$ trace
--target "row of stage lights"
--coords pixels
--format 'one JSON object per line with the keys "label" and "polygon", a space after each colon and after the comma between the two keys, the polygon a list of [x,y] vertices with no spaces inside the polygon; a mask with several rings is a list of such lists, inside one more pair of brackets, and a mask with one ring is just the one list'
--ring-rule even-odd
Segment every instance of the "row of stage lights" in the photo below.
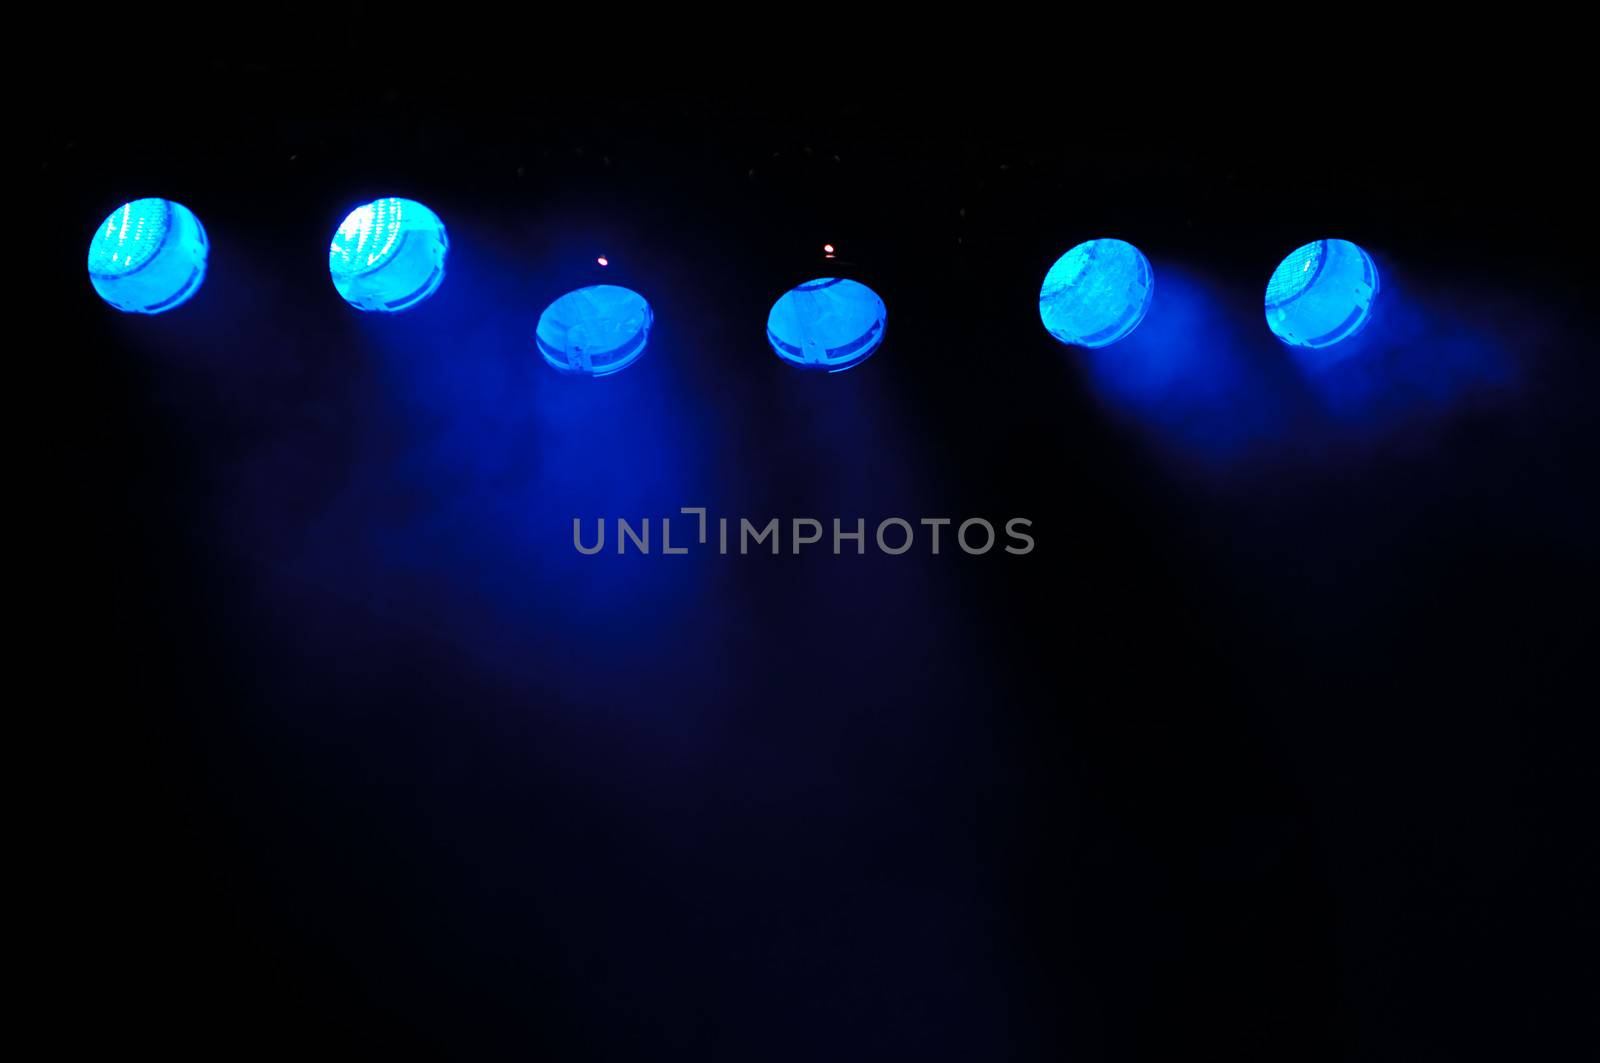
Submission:
{"label": "row of stage lights", "polygon": [[[129,201],[110,214],[92,239],[87,260],[91,283],[105,302],[124,312],[154,314],[173,309],[194,296],[204,280],[209,244],[201,221],[185,206],[159,197]],[[417,201],[390,196],[351,210],[331,239],[329,265],[333,286],[349,304],[362,311],[393,313],[408,310],[430,297],[443,282],[448,246],[446,229],[436,213]],[[1154,295],[1154,272],[1146,256],[1129,242],[1096,238],[1071,248],[1047,271],[1039,296],[1039,314],[1046,330],[1061,343],[1099,349],[1132,334],[1148,312]],[[1326,239],[1302,245],[1282,260],[1271,275],[1265,293],[1266,318],[1271,331],[1287,345],[1324,348],[1355,335],[1366,324],[1380,282],[1368,252],[1348,240]],[[857,280],[821,277],[795,286],[775,301],[767,321],[767,338],[776,355],[793,366],[837,372],[858,365],[883,342],[887,309],[877,293]],[[543,310],[535,331],[535,342],[547,363],[563,372],[600,377],[628,367],[644,352],[653,318],[649,302],[631,289],[604,283],[567,292]]]}

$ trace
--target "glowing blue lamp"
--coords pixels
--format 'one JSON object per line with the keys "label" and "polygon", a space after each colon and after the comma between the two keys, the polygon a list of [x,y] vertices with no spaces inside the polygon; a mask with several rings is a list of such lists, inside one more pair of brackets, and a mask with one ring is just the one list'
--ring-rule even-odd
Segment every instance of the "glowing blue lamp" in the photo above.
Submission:
{"label": "glowing blue lamp", "polygon": [[541,315],[536,328],[536,343],[547,364],[564,373],[602,377],[619,371],[634,363],[645,349],[653,319],[651,306],[641,295],[625,287],[604,284],[581,288],[563,295],[550,304]]}
{"label": "glowing blue lamp", "polygon": [[90,243],[87,262],[91,284],[105,302],[123,312],[155,314],[173,309],[192,297],[204,281],[209,247],[207,236],[197,217],[185,206],[162,198],[143,198],[126,203],[107,216]]}
{"label": "glowing blue lamp", "polygon": [[807,282],[785,292],[772,306],[767,323],[768,342],[782,360],[800,368],[838,372],[859,364],[876,351],[884,339],[887,310],[882,299],[870,287],[850,279],[824,278]]}
{"label": "glowing blue lamp", "polygon": [[351,210],[335,232],[329,249],[329,267],[334,287],[347,302],[365,312],[399,312],[415,306],[433,294],[443,281],[448,245],[446,230],[438,216],[423,204],[409,199],[386,197]]}
{"label": "glowing blue lamp", "polygon": [[1110,238],[1090,240],[1073,247],[1053,264],[1045,276],[1039,295],[1039,315],[1046,330],[1061,343],[1092,348],[1105,347],[1127,336],[1142,322],[1152,303],[1154,282],[1151,264],[1140,250],[1126,241]]}
{"label": "glowing blue lamp", "polygon": [[1303,245],[1284,258],[1271,275],[1265,293],[1266,318],[1273,333],[1287,345],[1314,348],[1328,347],[1354,335],[1366,325],[1379,287],[1378,273],[1369,254],[1357,244],[1341,239],[1326,239]]}

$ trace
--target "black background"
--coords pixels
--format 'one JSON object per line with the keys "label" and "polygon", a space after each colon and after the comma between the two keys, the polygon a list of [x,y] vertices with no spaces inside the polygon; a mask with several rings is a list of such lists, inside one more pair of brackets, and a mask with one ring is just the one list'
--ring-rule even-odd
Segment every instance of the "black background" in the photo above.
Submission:
{"label": "black background", "polygon": [[[1052,49],[1053,31],[827,38],[774,46],[754,21],[691,51],[692,19],[646,44],[613,40],[603,13],[416,23],[371,6],[331,8],[317,30],[261,13],[190,30],[159,19],[99,77],[44,95],[35,154],[47,284],[29,307],[47,338],[16,349],[40,502],[48,675],[23,741],[39,983],[67,1041],[229,1058],[248,1049],[473,1059],[1574,1059],[1592,1022],[1595,860],[1590,810],[1595,350],[1588,315],[1587,173],[1566,84],[1495,77],[1416,49],[1355,57],[1294,47],[1248,70],[1209,52],[1178,64],[1138,50]],[[1158,300],[1182,276],[1231,332],[1174,341],[1197,353],[1156,398],[1117,390],[1117,365],[1053,345],[1036,320],[1038,278],[1073,243],[1102,234],[1130,238],[1156,261]],[[578,557],[570,519],[662,517],[683,504],[738,518],[1029,517],[1038,550],[1010,555]],[[1342,373],[1356,399],[1333,409],[1260,325],[1259,290],[1286,250],[1324,234],[1367,245],[1424,324],[1386,345],[1380,316]],[[451,272],[435,300],[390,322],[351,312],[327,285],[322,248],[349,206],[386,193],[423,199],[451,226]],[[210,230],[211,276],[192,304],[155,319],[112,314],[84,282],[81,248],[106,212],[141,194],[186,202]],[[772,296],[810,274],[826,239],[868,271],[890,307],[889,341],[850,374],[808,377],[777,362],[760,333]],[[660,328],[640,364],[600,382],[563,380],[537,361],[531,326],[548,298],[591,277],[596,252],[653,300]]]}

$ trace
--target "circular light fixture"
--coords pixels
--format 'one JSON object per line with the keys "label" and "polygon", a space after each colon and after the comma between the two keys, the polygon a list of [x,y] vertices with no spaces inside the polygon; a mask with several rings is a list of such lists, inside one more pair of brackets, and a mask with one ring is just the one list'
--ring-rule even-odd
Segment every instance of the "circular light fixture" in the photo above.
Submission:
{"label": "circular light fixture", "polygon": [[329,267],[334,287],[347,302],[363,311],[397,312],[409,309],[431,296],[443,281],[448,245],[446,230],[438,216],[423,204],[409,199],[385,197],[356,208],[347,215],[334,234],[329,251]]}
{"label": "circular light fixture", "polygon": [[179,203],[159,198],[142,198],[123,204],[106,218],[91,241],[87,261],[90,282],[104,301],[123,312],[155,314],[173,309],[192,297],[204,281],[209,247],[205,231],[195,214]]}
{"label": "circular light fixture", "polygon": [[1046,273],[1039,295],[1039,314],[1044,326],[1060,343],[1100,349],[1123,338],[1136,329],[1148,312],[1153,296],[1153,271],[1147,257],[1129,242],[1107,238],[1081,242],[1058,259]]}
{"label": "circular light fixture", "polygon": [[563,295],[550,304],[541,315],[536,328],[536,343],[545,360],[558,371],[580,375],[603,376],[622,370],[638,359],[646,347],[653,318],[651,306],[641,295],[625,287],[604,284],[581,288]]}
{"label": "circular light fixture", "polygon": [[874,290],[854,280],[822,277],[791,289],[776,300],[768,316],[767,333],[770,345],[781,359],[800,368],[839,372],[859,364],[876,351],[883,341],[886,324],[886,306]]}
{"label": "circular light fixture", "polygon": [[1265,293],[1265,313],[1270,330],[1286,344],[1311,348],[1328,347],[1354,335],[1366,325],[1379,287],[1378,272],[1369,254],[1357,244],[1341,239],[1325,239],[1302,245],[1283,259],[1271,275]]}

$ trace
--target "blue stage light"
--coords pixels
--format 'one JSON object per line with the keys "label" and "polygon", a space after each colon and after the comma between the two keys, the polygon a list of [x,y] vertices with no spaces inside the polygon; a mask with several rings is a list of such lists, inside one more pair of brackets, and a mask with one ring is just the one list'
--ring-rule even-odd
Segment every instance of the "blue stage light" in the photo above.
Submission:
{"label": "blue stage light", "polygon": [[882,299],[868,286],[849,279],[825,278],[804,283],[783,294],[770,309],[767,330],[769,343],[781,359],[800,368],[839,372],[861,363],[882,344],[886,325],[886,308]]}
{"label": "blue stage light", "polygon": [[87,263],[91,284],[104,301],[123,312],[157,314],[177,307],[194,295],[204,281],[209,247],[207,236],[197,217],[182,204],[159,198],[143,198],[126,203],[107,217],[91,241]]}
{"label": "blue stage light", "polygon": [[1057,260],[1046,274],[1039,296],[1039,315],[1047,331],[1061,343],[1099,349],[1123,338],[1136,329],[1148,311],[1153,297],[1153,271],[1146,256],[1130,243],[1116,239],[1097,239],[1078,244]]}
{"label": "blue stage light", "polygon": [[1306,244],[1286,256],[1270,277],[1265,294],[1267,324],[1283,343],[1315,349],[1330,346],[1358,333],[1366,323],[1379,287],[1378,273],[1370,256],[1359,246],[1347,240],[1331,239]]}
{"label": "blue stage light", "polygon": [[536,343],[545,360],[554,368],[567,373],[602,376],[620,371],[638,359],[645,349],[653,319],[652,309],[644,298],[630,289],[613,285],[595,285],[569,292],[552,302],[541,315],[536,330]]}
{"label": "blue stage light", "polygon": [[329,269],[335,288],[348,303],[364,311],[396,312],[408,309],[430,297],[443,281],[448,245],[446,230],[438,216],[423,204],[409,199],[386,197],[356,208],[347,215],[334,234],[329,251]]}

